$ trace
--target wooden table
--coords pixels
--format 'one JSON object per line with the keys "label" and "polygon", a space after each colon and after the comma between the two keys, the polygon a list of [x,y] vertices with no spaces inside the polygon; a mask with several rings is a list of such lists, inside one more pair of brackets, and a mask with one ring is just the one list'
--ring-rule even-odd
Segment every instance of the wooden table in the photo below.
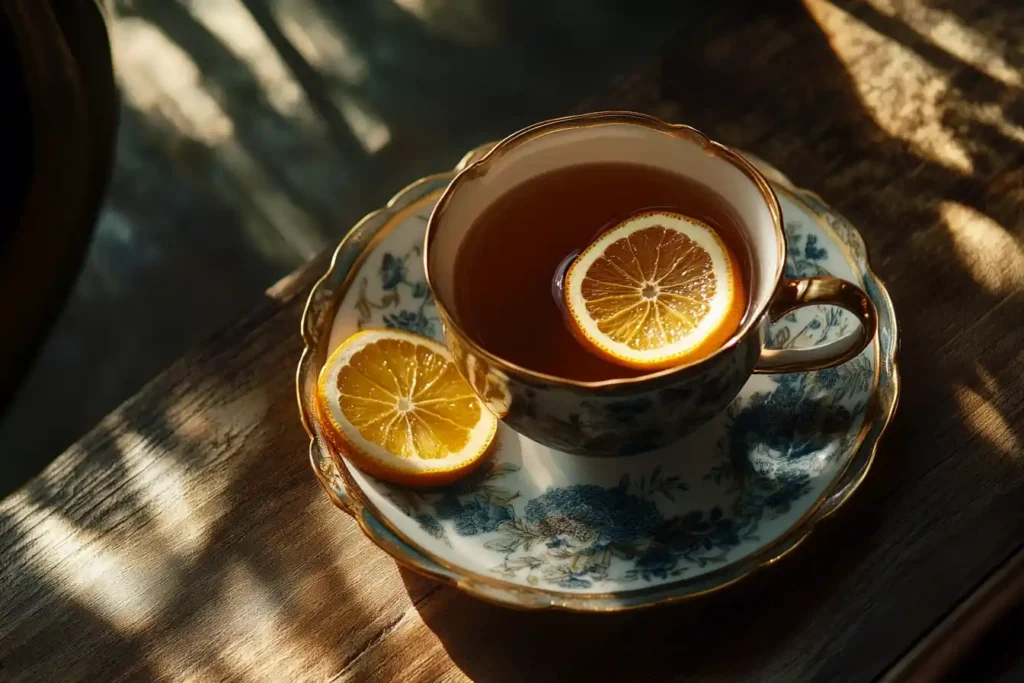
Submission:
{"label": "wooden table", "polygon": [[[507,612],[396,568],[320,490],[306,462],[306,438],[296,415],[293,375],[300,348],[298,318],[310,284],[325,267],[321,257],[269,291],[261,306],[167,370],[0,507],[0,679],[53,681],[134,679],[373,680],[711,679],[860,681],[925,675],[971,642],[971,635],[1019,596],[1024,514],[1024,12],[1014,0],[998,5],[978,0],[875,2],[809,0],[727,13],[683,32],[661,59],[636,71],[584,108],[631,108],[694,124],[719,140],[754,152],[825,197],[863,230],[876,269],[892,293],[901,324],[903,400],[866,483],[840,515],[823,525],[797,553],[731,591],[673,608],[607,617]],[[976,592],[1002,566],[987,590]]]}

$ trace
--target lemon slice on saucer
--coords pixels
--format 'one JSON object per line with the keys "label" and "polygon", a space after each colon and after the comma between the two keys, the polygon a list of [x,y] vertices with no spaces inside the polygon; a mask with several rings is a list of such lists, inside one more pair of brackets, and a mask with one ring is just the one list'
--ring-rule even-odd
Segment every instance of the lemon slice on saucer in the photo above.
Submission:
{"label": "lemon slice on saucer", "polygon": [[707,224],[681,214],[664,211],[639,212],[601,235],[574,260],[565,275],[564,296],[569,319],[580,341],[592,351],[613,362],[634,368],[655,370],[699,359],[719,348],[737,330],[745,309],[745,297],[738,264],[718,233]]}
{"label": "lemon slice on saucer", "polygon": [[318,377],[317,411],[330,441],[360,469],[380,479],[412,486],[441,486],[466,475],[484,459],[496,435],[497,419],[484,407],[457,370],[446,347],[434,340],[397,330],[367,330],[351,336],[333,352]]}

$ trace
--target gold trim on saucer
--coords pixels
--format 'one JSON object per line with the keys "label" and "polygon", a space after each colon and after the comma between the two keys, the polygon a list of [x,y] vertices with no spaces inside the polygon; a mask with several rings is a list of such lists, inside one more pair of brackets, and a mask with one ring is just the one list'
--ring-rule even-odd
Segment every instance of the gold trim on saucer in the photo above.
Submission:
{"label": "gold trim on saucer", "polygon": [[[379,512],[355,483],[343,459],[320,438],[311,420],[304,390],[311,376],[314,386],[319,367],[311,367],[325,331],[314,335],[312,313],[321,289],[332,278],[340,255],[362,236],[362,230],[374,220],[384,221],[366,244],[331,297],[329,315],[320,317],[331,321],[368,251],[401,222],[404,216],[443,190],[427,187],[453,178],[457,172],[471,165],[475,157],[492,153],[494,145],[484,145],[466,155],[453,172],[432,175],[411,184],[395,195],[385,207],[363,218],[336,248],[327,271],[312,288],[302,316],[301,329],[304,347],[296,372],[296,388],[300,417],[310,439],[310,462],[317,477],[336,506],[354,517],[365,535],[403,567],[461,589],[482,600],[517,609],[556,609],[576,612],[633,610],[679,602],[720,591],[794,551],[809,535],[819,522],[839,510],[860,486],[874,462],[880,438],[890,422],[898,402],[900,387],[895,355],[899,345],[898,327],[888,293],[871,269],[867,257],[857,258],[811,202],[802,200],[801,191],[778,187],[790,198],[802,205],[821,227],[836,237],[848,262],[870,282],[883,304],[878,315],[892,321],[893,354],[882,359],[880,341],[874,341],[873,393],[849,460],[803,515],[770,544],[729,565],[687,581],[662,584],[638,590],[586,595],[524,586],[456,567],[410,540]],[[600,604],[604,601],[622,598],[639,599],[691,583],[713,581],[715,576],[727,572],[740,572],[728,580],[685,594],[669,595],[641,604]],[[406,549],[378,536],[368,525],[364,515],[368,512],[399,541],[445,572],[420,564],[406,553]],[[891,367],[892,397],[887,408],[879,404],[878,393],[883,361]],[[876,429],[870,453],[853,482],[843,482],[870,434]],[[487,587],[523,597],[520,603],[498,599]],[[322,462],[326,458],[337,473],[325,472]],[[823,511],[822,507],[840,493],[843,497]],[[806,192],[813,201],[825,206],[815,194]],[[331,475],[341,478],[341,491]]]}

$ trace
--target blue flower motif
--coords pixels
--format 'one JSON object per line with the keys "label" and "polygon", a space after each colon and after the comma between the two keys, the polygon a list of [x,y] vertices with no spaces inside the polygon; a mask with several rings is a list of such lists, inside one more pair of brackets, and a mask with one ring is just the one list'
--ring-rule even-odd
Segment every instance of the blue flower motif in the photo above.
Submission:
{"label": "blue flower motif", "polygon": [[413,286],[412,296],[416,299],[421,299],[427,297],[430,292],[428,285],[425,281],[418,281]]}
{"label": "blue flower motif", "polygon": [[404,261],[387,251],[383,256],[380,268],[380,274],[383,290],[388,291],[395,289],[397,285],[404,281],[406,277],[406,270]]}
{"label": "blue flower motif", "polygon": [[630,541],[650,537],[662,522],[662,517],[654,503],[629,493],[619,487],[607,489],[596,485],[574,485],[569,487],[552,489],[528,502],[525,508],[525,518],[535,524],[561,518],[581,526],[594,535],[609,542]]}
{"label": "blue flower motif", "polygon": [[512,519],[507,508],[487,504],[477,500],[473,500],[466,503],[459,514],[454,517],[456,532],[462,536],[470,536],[495,531],[505,522]]}
{"label": "blue flower motif", "polygon": [[588,588],[592,585],[590,581],[580,577],[584,572],[575,573],[568,576],[561,580],[558,585],[564,588]]}
{"label": "blue flower motif", "polygon": [[608,543],[595,543],[581,551],[581,555],[586,556],[591,556],[598,555],[604,552],[608,549],[609,545]]}
{"label": "blue flower motif", "polygon": [[418,513],[414,518],[422,530],[434,538],[439,540],[443,540],[445,536],[444,531],[440,523],[434,516],[422,513]]}
{"label": "blue flower motif", "polygon": [[432,336],[433,324],[426,316],[421,313],[415,313],[411,311],[404,310],[395,314],[383,315],[383,321],[386,328],[393,329],[398,329],[425,336]]}
{"label": "blue flower motif", "polygon": [[446,491],[442,497],[434,503],[434,509],[437,515],[440,519],[447,520],[453,519],[462,512],[463,507],[457,496],[450,491]]}
{"label": "blue flower motif", "polygon": [[821,326],[821,322],[819,318],[814,318],[808,325],[808,329],[819,329]]}
{"label": "blue flower motif", "polygon": [[669,572],[677,566],[679,557],[663,544],[651,544],[646,553],[639,557],[634,564],[637,575],[646,581],[655,578],[667,578]]}
{"label": "blue flower motif", "polygon": [[[788,461],[794,461],[816,452],[835,435],[848,431],[852,423],[852,415],[842,407],[813,396],[808,385],[809,374],[793,373],[772,377],[777,383],[776,391],[756,393],[749,404],[736,414],[726,437],[726,451],[734,466],[750,471],[751,465],[747,455],[764,446]],[[827,382],[838,382],[838,371],[834,369],[823,378]]]}
{"label": "blue flower motif", "polygon": [[656,537],[658,542],[674,552],[686,556],[697,551],[709,551],[715,549],[727,549],[740,544],[739,527],[735,518],[724,516],[720,508],[715,507],[707,514],[701,510],[694,510],[680,517],[674,517],[668,520]]}
{"label": "blue flower motif", "polygon": [[813,234],[808,234],[804,248],[804,254],[805,258],[811,261],[819,261],[827,258],[827,250],[816,246],[818,242],[817,236]]}
{"label": "blue flower motif", "polygon": [[840,378],[839,369],[833,367],[817,372],[814,376],[815,384],[822,389],[829,390],[833,389],[839,382]]}

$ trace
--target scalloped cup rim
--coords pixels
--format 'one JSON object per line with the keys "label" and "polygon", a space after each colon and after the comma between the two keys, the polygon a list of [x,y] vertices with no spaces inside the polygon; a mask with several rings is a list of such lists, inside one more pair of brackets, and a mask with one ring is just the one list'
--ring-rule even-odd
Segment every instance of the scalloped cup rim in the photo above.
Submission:
{"label": "scalloped cup rim", "polygon": [[[783,234],[781,208],[773,189],[759,167],[735,150],[715,141],[699,130],[686,124],[671,124],[651,115],[621,110],[605,110],[550,119],[530,125],[497,142],[481,146],[482,154],[474,158],[472,152],[463,157],[449,185],[442,194],[428,223],[425,241],[428,246],[435,235],[437,221],[453,191],[462,180],[486,172],[486,167],[507,149],[536,137],[578,127],[631,123],[668,135],[685,138],[698,145],[708,153],[722,158],[748,176],[763,194],[772,215],[780,249],[774,275],[774,290],[778,291],[782,285],[786,242]],[[445,319],[459,330],[460,339],[479,355],[487,359],[505,372],[512,372],[527,380],[550,383],[557,386],[586,389],[613,389],[639,386],[654,380],[668,379],[696,371],[712,360],[741,343],[744,337],[768,312],[770,297],[761,305],[748,311],[736,331],[712,353],[694,360],[664,368],[654,369],[636,376],[590,381],[576,380],[529,369],[499,356],[481,346],[460,328],[456,319],[441,300],[436,300],[438,308],[443,311]],[[426,280],[432,290],[430,267],[426,248],[423,255]]]}

